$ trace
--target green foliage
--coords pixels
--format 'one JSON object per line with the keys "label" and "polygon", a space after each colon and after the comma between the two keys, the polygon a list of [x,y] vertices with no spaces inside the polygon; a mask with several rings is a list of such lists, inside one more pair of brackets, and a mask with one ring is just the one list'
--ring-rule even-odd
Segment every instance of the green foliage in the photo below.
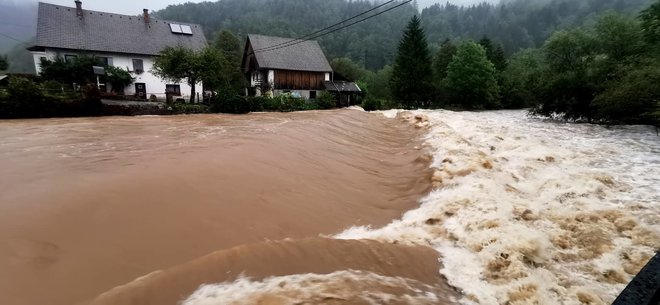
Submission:
{"label": "green foliage", "polygon": [[9,81],[9,85],[7,89],[7,95],[0,98],[0,118],[29,118],[52,117],[82,116],[97,115],[101,113],[100,102],[96,86],[91,86],[85,87],[84,94],[76,93],[68,93],[56,92],[52,93],[44,91],[44,86],[29,79],[20,77],[11,77]]}
{"label": "green foliage", "polygon": [[3,71],[8,70],[9,67],[9,63],[6,55],[2,55],[1,57],[0,55],[0,71]]}
{"label": "green foliage", "polygon": [[210,88],[227,88],[229,85],[226,77],[227,61],[220,51],[216,49],[208,47],[198,52],[179,46],[177,47],[169,47],[160,52],[155,59],[152,71],[156,76],[176,82],[186,79],[187,82],[191,87],[190,103],[194,102],[196,90],[196,85],[199,81],[203,81],[207,82]]}
{"label": "green foliage", "polygon": [[318,108],[319,109],[330,109],[335,108],[337,104],[337,100],[334,95],[326,91],[322,91],[314,102]]}
{"label": "green foliage", "polygon": [[642,33],[648,42],[654,44],[660,43],[660,1],[656,0],[653,4],[641,12],[639,17],[643,31]]}
{"label": "green foliage", "polygon": [[581,0],[577,1],[559,0],[507,0],[492,4],[484,3],[468,6],[458,6],[444,2],[422,10],[422,18],[425,28],[429,34],[429,41],[440,41],[446,38],[457,40],[463,40],[468,39],[477,40],[486,35],[496,42],[502,45],[506,54],[511,54],[523,49],[540,47],[549,37],[555,31],[580,25],[586,20],[610,10],[629,14],[633,14],[647,6],[650,0]]}
{"label": "green foliage", "polygon": [[528,49],[520,52],[511,57],[506,68],[502,73],[502,82],[501,86],[502,98],[502,107],[511,109],[527,107],[538,104],[537,96],[541,89],[542,83],[542,78],[545,66],[542,53],[536,49]]}
{"label": "green foliage", "polygon": [[225,92],[221,92],[221,93],[213,97],[211,101],[211,105],[210,110],[213,112],[228,113],[239,114],[243,114],[251,112],[253,107],[249,102],[247,98]]}
{"label": "green foliage", "polygon": [[377,98],[369,96],[365,99],[364,99],[362,104],[361,107],[366,111],[370,111],[381,110],[383,107],[383,101]]}
{"label": "green foliage", "polygon": [[[239,37],[244,38],[250,33],[284,37],[300,37],[375,7],[377,4],[370,1],[353,1],[341,0],[337,1],[317,0],[292,1],[287,0],[225,0],[218,1],[172,5],[154,14],[165,20],[174,20],[183,22],[200,23],[207,37],[212,37],[221,30],[229,30]],[[396,10],[361,23],[357,26],[353,26],[319,38],[328,58],[347,57],[367,69],[377,70],[393,62],[393,50],[397,47],[398,37],[411,17],[418,12],[410,5],[406,5]]]}
{"label": "green foliage", "polygon": [[336,58],[331,61],[331,66],[334,72],[346,78],[351,81],[355,81],[361,79],[365,76],[366,71],[349,58],[343,57],[341,58]]}
{"label": "green foliage", "polygon": [[128,71],[118,67],[110,66],[105,66],[106,72],[105,80],[111,84],[113,88],[122,88],[129,85],[134,82],[135,78]]}
{"label": "green foliage", "polygon": [[230,31],[225,29],[218,32],[212,45],[217,49],[229,60],[240,62],[242,55],[242,49],[240,40]]}
{"label": "green foliage", "polygon": [[433,79],[432,63],[430,54],[424,31],[421,27],[421,20],[415,15],[409,23],[404,33],[398,48],[398,52],[390,81],[390,87],[394,98],[401,101],[405,108],[426,107],[430,106],[431,93],[433,89]]}
{"label": "green foliage", "polygon": [[[562,0],[508,0],[465,6],[458,6],[442,1],[433,6],[423,9],[420,16],[428,35],[428,42],[440,42],[447,38],[457,41],[468,39],[477,40],[486,35],[503,46],[506,54],[511,54],[521,49],[539,47],[556,30],[578,25],[589,17],[610,10],[629,13],[634,13],[646,6],[650,0],[580,0],[576,1]],[[340,0],[335,1],[319,0],[224,0],[219,1],[171,5],[155,14],[162,19],[201,24],[208,38],[226,28],[242,38],[251,33],[287,37],[300,37],[375,7],[380,2]],[[320,42],[329,58],[347,57],[369,70],[376,71],[387,65],[392,65],[399,36],[412,16],[420,12],[411,5],[407,5],[397,10],[366,21],[357,26],[351,27],[320,38]]]}
{"label": "green foliage", "polygon": [[433,64],[435,75],[436,84],[440,84],[447,76],[447,71],[448,67],[457,51],[457,48],[450,39],[446,39],[442,44],[435,57]]}
{"label": "green foliage", "polygon": [[641,66],[632,68],[626,73],[624,77],[608,85],[608,88],[594,99],[594,106],[597,110],[597,118],[603,120],[610,122],[621,122],[639,124],[650,124],[657,123],[657,108],[660,98],[660,61],[648,62]]}
{"label": "green foliage", "polygon": [[375,72],[370,71],[366,71],[359,83],[360,87],[365,95],[372,97],[380,99],[392,99],[392,96],[389,82],[392,76],[393,69],[392,66],[386,66],[381,69]]}
{"label": "green foliage", "polygon": [[[528,96],[533,93],[529,98],[538,101],[538,105],[533,109],[533,113],[548,116],[558,115],[568,120],[634,124],[658,124],[657,108],[660,94],[657,84],[660,80],[660,57],[656,49],[648,44],[656,42],[648,36],[653,24],[653,13],[659,6],[650,8],[641,13],[639,21],[624,15],[609,12],[597,18],[595,23],[583,28],[572,28],[554,33],[548,40],[541,51],[544,57],[542,62],[522,54],[511,61],[511,71],[506,72],[507,87],[513,92]],[[533,86],[534,81],[542,86]]]}
{"label": "green foliage", "polygon": [[499,88],[496,79],[496,70],[494,66],[486,57],[486,52],[483,47],[472,41],[466,41],[458,47],[457,52],[448,68],[447,76],[445,80],[445,87],[448,93],[450,104],[467,109],[480,109],[482,108],[491,109],[499,107]]}
{"label": "green foliage", "polygon": [[43,79],[57,81],[66,84],[76,83],[81,85],[89,83],[96,83],[96,76],[93,71],[92,66],[101,66],[97,57],[84,54],[80,54],[75,60],[66,61],[63,57],[58,57],[53,60],[43,60],[41,63],[42,70],[41,75]]}
{"label": "green foliage", "polygon": [[488,60],[492,62],[495,67],[497,71],[502,71],[506,68],[507,64],[506,58],[504,52],[502,48],[499,44],[492,42],[486,35],[479,41],[479,45],[480,45],[485,49]]}
{"label": "green foliage", "polygon": [[194,104],[178,102],[176,102],[171,105],[173,113],[176,114],[195,114],[208,113],[211,111],[210,110],[209,106],[201,104]]}
{"label": "green foliage", "polygon": [[295,97],[290,94],[283,94],[273,98],[265,97],[246,97],[230,94],[225,92],[219,94],[212,98],[210,110],[214,112],[241,114],[252,112],[272,111],[277,112],[287,112],[320,109],[326,108],[320,108],[320,104],[316,103],[307,103],[304,99]]}
{"label": "green foliage", "polygon": [[290,94],[282,94],[270,99],[268,104],[264,105],[265,110],[272,111],[289,112],[296,111],[307,110],[305,99],[294,97]]}
{"label": "green foliage", "polygon": [[241,70],[242,52],[241,42],[230,30],[221,30],[216,37],[213,46],[219,51],[220,55],[213,55],[213,57],[220,61],[216,63],[220,70],[209,73],[203,78],[206,87],[218,91],[229,91],[237,95],[246,86],[246,80]]}
{"label": "green foliage", "polygon": [[18,77],[11,77],[9,80],[9,84],[7,90],[10,100],[15,108],[14,111],[21,113],[40,113],[40,108],[44,108],[44,95],[42,90],[43,88],[38,84],[26,78]]}
{"label": "green foliage", "polygon": [[594,39],[589,33],[582,29],[577,28],[559,31],[554,33],[548,40],[543,47],[547,62],[552,69],[558,73],[574,73],[581,77],[586,73],[586,69],[593,61],[595,57],[594,53],[596,46]]}
{"label": "green foliage", "polygon": [[609,62],[608,64],[613,64],[622,63],[627,60],[632,60],[643,52],[645,47],[641,26],[636,20],[628,16],[610,12],[602,16],[597,22],[595,26],[595,39],[600,53],[606,54]]}
{"label": "green foliage", "polygon": [[96,85],[97,77],[93,72],[93,66],[100,66],[105,67],[106,75],[100,76],[100,81],[104,83],[110,83],[114,89],[124,88],[133,82],[135,79],[130,72],[118,67],[110,66],[101,62],[94,56],[83,54],[78,56],[75,60],[71,60],[67,61],[59,56],[52,61],[46,60],[41,62],[42,71],[40,76],[46,81],[51,81],[66,85],[67,87],[74,82],[80,85],[91,84]]}

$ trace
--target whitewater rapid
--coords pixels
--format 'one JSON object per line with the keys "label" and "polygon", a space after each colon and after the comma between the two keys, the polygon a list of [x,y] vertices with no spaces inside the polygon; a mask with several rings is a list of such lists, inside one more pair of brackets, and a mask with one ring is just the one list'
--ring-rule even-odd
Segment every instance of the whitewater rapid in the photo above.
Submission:
{"label": "whitewater rapid", "polygon": [[[374,239],[382,241],[428,245],[439,251],[444,268],[440,271],[463,295],[461,304],[609,304],[660,247],[660,139],[653,128],[642,126],[607,127],[594,125],[554,122],[529,117],[522,111],[481,112],[415,111],[418,127],[429,128],[425,143],[433,158],[435,190],[422,200],[419,208],[406,213],[401,219],[379,229],[353,227],[335,237],[343,239]],[[382,113],[391,118],[400,115],[397,110]]]}
{"label": "whitewater rapid", "polygon": [[[422,111],[405,112],[393,110],[374,114],[410,122],[426,132],[424,145],[416,148],[427,152],[433,168],[433,191],[420,201],[419,207],[408,212],[399,219],[381,228],[365,226],[352,227],[332,238],[348,240],[367,239],[396,244],[425,245],[437,250],[443,267],[439,271],[460,294],[458,304],[610,304],[632,278],[660,248],[660,139],[653,128],[642,126],[622,126],[614,127],[556,122],[528,116],[525,111],[472,112]],[[243,303],[247,300],[260,301],[274,300],[273,304],[322,303],[337,299],[350,303],[379,304],[383,303],[412,304],[435,303],[441,295],[429,287],[408,279],[387,277],[375,274],[347,270],[329,274],[300,274],[254,281],[244,277],[234,282],[205,285],[186,301],[186,305]],[[388,295],[381,287],[398,287],[399,294]]]}

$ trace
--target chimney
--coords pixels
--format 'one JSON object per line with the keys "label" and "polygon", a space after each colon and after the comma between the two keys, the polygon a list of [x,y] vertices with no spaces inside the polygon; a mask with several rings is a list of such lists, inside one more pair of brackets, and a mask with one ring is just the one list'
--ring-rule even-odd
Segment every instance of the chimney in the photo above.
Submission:
{"label": "chimney", "polygon": [[148,24],[150,22],[150,18],[148,9],[143,9],[143,17],[145,24]]}
{"label": "chimney", "polygon": [[82,3],[80,0],[75,0],[76,8],[76,14],[77,16],[81,17],[83,16]]}

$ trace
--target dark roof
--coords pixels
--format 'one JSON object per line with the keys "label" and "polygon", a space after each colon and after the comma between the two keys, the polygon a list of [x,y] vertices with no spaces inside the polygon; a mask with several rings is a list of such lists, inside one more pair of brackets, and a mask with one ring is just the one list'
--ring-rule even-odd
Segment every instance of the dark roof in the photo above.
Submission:
{"label": "dark roof", "polygon": [[311,40],[282,48],[278,48],[268,51],[260,51],[258,50],[289,42],[294,39],[250,34],[248,37],[248,43],[251,44],[259,68],[264,69],[274,69],[304,71],[327,72],[332,72],[332,69],[321,48],[317,41]]}
{"label": "dark roof", "polygon": [[[83,17],[77,16],[75,8],[54,5],[40,2],[38,12],[37,40],[36,47],[45,47],[97,51],[151,55],[155,55],[168,46],[174,47],[179,45],[194,50],[199,50],[205,47],[207,43],[200,25],[165,21],[150,17],[150,22],[146,24],[141,16],[133,16],[87,10],[83,10]],[[192,29],[193,35],[175,34],[171,32],[169,23],[184,24],[189,25]]]}
{"label": "dark roof", "polygon": [[357,84],[353,82],[339,81],[324,81],[323,83],[325,88],[329,91],[340,92],[361,92],[361,90]]}

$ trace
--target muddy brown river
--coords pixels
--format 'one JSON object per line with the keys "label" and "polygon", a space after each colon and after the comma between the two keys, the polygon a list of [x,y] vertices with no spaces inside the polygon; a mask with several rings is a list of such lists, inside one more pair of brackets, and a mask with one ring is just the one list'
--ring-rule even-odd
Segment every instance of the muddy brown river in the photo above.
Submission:
{"label": "muddy brown river", "polygon": [[[0,303],[18,305],[49,304],[81,304],[93,301],[99,304],[175,304],[194,292],[200,284],[236,280],[241,274],[255,279],[310,273],[325,275],[340,271],[347,278],[363,279],[381,276],[405,281],[399,288],[373,289],[396,297],[418,288],[436,292],[441,281],[437,253],[429,248],[362,242],[340,241],[319,237],[333,235],[353,225],[383,226],[418,205],[417,201],[430,191],[429,159],[419,149],[421,133],[409,123],[355,110],[282,114],[216,115],[21,120],[0,122]],[[150,285],[146,292],[127,284],[150,273],[136,285]],[[360,296],[344,301],[359,304]]]}

